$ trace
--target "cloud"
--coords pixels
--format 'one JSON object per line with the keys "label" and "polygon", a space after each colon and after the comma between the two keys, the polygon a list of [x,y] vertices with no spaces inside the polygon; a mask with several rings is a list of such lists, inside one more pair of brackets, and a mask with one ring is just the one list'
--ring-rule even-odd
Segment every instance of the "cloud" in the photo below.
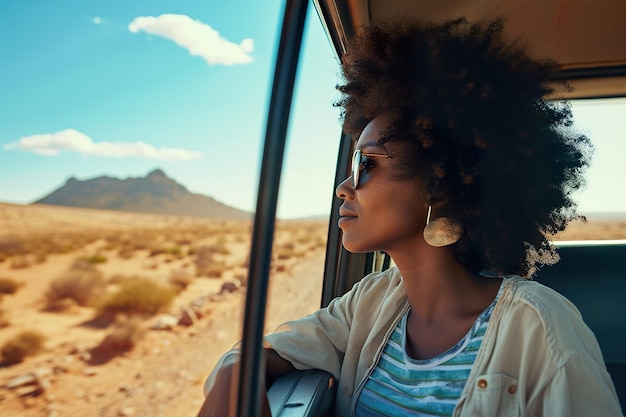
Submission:
{"label": "cloud", "polygon": [[188,50],[191,55],[202,57],[209,65],[225,65],[246,64],[254,61],[250,54],[255,46],[252,39],[244,39],[239,45],[231,42],[220,36],[219,32],[215,30],[209,25],[193,19],[186,15],[172,14],[164,14],[157,17],[145,16],[135,18],[128,27],[132,33],[144,32],[170,39],[180,46]]}
{"label": "cloud", "polygon": [[94,17],[93,18],[93,23],[97,25],[99,25],[103,23],[103,19],[101,17],[97,16],[96,16]]}
{"label": "cloud", "polygon": [[162,147],[158,148],[143,142],[94,142],[88,135],[73,129],[67,129],[54,133],[42,134],[23,137],[14,142],[3,145],[4,150],[19,150],[47,156],[57,156],[62,152],[75,152],[85,156],[93,156],[119,158],[146,158],[170,161],[199,159],[203,157],[202,153],[178,148],[168,148]]}

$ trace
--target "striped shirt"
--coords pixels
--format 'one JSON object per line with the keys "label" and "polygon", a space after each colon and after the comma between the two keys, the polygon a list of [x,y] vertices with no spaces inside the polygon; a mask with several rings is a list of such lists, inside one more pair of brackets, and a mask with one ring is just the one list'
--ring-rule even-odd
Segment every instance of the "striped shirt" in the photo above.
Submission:
{"label": "striped shirt", "polygon": [[479,316],[467,334],[453,347],[447,351],[430,359],[416,360],[407,355],[406,342],[406,324],[409,311],[404,315],[392,333],[385,346],[378,363],[370,375],[357,401],[356,417],[427,416],[451,416],[464,387],[474,362],[493,310],[502,290],[502,285],[495,299]]}

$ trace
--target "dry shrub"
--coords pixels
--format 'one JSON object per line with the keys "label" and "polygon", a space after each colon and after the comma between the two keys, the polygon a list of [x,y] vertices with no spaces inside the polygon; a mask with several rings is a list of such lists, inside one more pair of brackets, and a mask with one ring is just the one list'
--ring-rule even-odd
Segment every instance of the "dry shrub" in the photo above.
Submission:
{"label": "dry shrub", "polygon": [[215,250],[217,254],[224,255],[230,255],[231,253],[230,249],[227,247],[225,239],[220,239],[214,246],[214,250]]}
{"label": "dry shrub", "polygon": [[248,234],[244,234],[240,233],[233,236],[233,241],[239,243],[247,242],[252,237]]}
{"label": "dry shrub", "polygon": [[66,300],[72,300],[83,307],[89,305],[104,292],[106,285],[103,275],[93,264],[79,259],[72,265],[70,269],[50,283],[50,286],[45,295],[46,305],[46,310],[58,310],[66,305]]}
{"label": "dry shrub", "polygon": [[176,294],[173,288],[165,287],[156,283],[149,279],[141,277],[135,277],[120,281],[118,290],[103,297],[98,304],[98,308],[103,315],[116,314],[122,313],[125,314],[153,315],[167,309],[171,304]]}
{"label": "dry shrub", "polygon": [[44,335],[37,331],[27,330],[28,331],[23,331],[5,343],[0,350],[5,362],[11,364],[15,364],[23,361],[24,358],[37,354],[42,350],[45,339]]}
{"label": "dry shrub", "polygon": [[228,255],[231,253],[226,244],[225,239],[221,238],[212,244],[208,244],[198,247],[195,251],[196,256],[203,256],[224,255]]}
{"label": "dry shrub", "polygon": [[191,245],[193,243],[194,239],[193,235],[189,234],[184,234],[175,237],[174,240],[178,245],[185,246]]}
{"label": "dry shrub", "polygon": [[221,278],[226,270],[228,270],[228,266],[222,263],[218,262],[214,262],[205,268],[203,272],[203,275],[210,278]]}
{"label": "dry shrub", "polygon": [[0,328],[8,327],[10,324],[5,312],[3,309],[0,309]]}
{"label": "dry shrub", "polygon": [[151,257],[168,253],[168,248],[164,247],[153,247],[153,248],[149,250],[149,256]]}
{"label": "dry shrub", "polygon": [[[67,232],[63,233],[46,233],[30,234],[22,236],[7,236],[0,238],[0,258],[8,259],[10,257],[16,259],[16,265],[21,264],[25,266],[14,266],[17,267],[27,267],[35,263],[40,263],[46,260],[47,255],[52,254],[67,253],[85,246],[86,245],[93,242],[99,238],[98,233],[94,232],[87,233],[75,232]],[[33,256],[28,259],[29,254]],[[26,260],[20,258],[27,257]]]}
{"label": "dry shrub", "polygon": [[23,255],[17,255],[11,258],[11,262],[10,267],[13,269],[23,269],[28,268],[38,263],[37,257],[33,254],[25,254]]}
{"label": "dry shrub", "polygon": [[125,259],[129,259],[133,257],[134,253],[134,251],[133,250],[124,248],[124,249],[119,250],[118,255],[120,258]]}
{"label": "dry shrub", "polygon": [[161,247],[155,247],[150,250],[149,255],[151,257],[164,254],[171,255],[172,255],[177,258],[181,258],[184,256],[183,251],[180,247],[176,246],[170,247],[159,246]]}
{"label": "dry shrub", "polygon": [[217,245],[207,245],[199,247],[196,251],[194,262],[196,267],[196,276],[221,277],[223,273],[227,268],[223,263],[216,261],[215,256],[217,254],[227,254],[224,249],[219,249],[226,246],[224,245]]}
{"label": "dry shrub", "polygon": [[0,277],[0,296],[4,294],[13,294],[24,284],[10,278],[2,277]]}
{"label": "dry shrub", "polygon": [[0,238],[0,259],[7,259],[14,255],[26,253],[26,249],[24,246],[24,241],[16,236],[5,236]]}
{"label": "dry shrub", "polygon": [[103,355],[115,355],[132,350],[145,334],[146,330],[142,325],[140,320],[134,316],[130,318],[124,318],[117,321],[109,333],[105,337],[97,348]]}
{"label": "dry shrub", "polygon": [[103,255],[99,254],[94,254],[94,255],[82,257],[81,260],[83,260],[89,263],[93,264],[106,263],[107,261],[107,257]]}
{"label": "dry shrub", "polygon": [[312,243],[311,248],[314,249],[325,249],[327,245],[327,240],[326,236],[317,236]]}
{"label": "dry shrub", "polygon": [[275,249],[275,254],[276,258],[280,260],[284,260],[288,259],[302,255],[301,251],[297,250],[296,246],[292,243],[287,243],[280,245]]}
{"label": "dry shrub", "polygon": [[145,230],[135,230],[121,235],[112,235],[106,237],[106,249],[111,250],[117,248],[119,253],[127,254],[127,257],[131,257],[133,255],[128,255],[137,251],[149,249],[153,246],[154,243],[149,235],[148,237]]}
{"label": "dry shrub", "polygon": [[172,271],[167,281],[179,292],[185,289],[194,279],[190,273],[183,269],[177,269]]}

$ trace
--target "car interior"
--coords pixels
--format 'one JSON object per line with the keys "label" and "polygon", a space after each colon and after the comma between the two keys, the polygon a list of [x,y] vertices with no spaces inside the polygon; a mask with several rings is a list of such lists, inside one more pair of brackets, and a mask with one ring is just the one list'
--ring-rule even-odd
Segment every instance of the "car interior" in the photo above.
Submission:
{"label": "car interior", "polygon": [[[593,99],[626,97],[626,4],[621,0],[604,0],[595,2],[580,0],[532,0],[521,2],[514,0],[394,0],[314,0],[312,4],[338,59],[347,50],[350,38],[364,25],[408,17],[437,21],[465,16],[470,22],[504,16],[506,34],[513,39],[523,38],[535,55],[555,59],[560,67],[559,79],[567,81],[574,89],[567,94],[569,99]],[[555,265],[543,268],[532,278],[555,289],[568,298],[578,307],[583,318],[596,335],[618,394],[622,409],[626,408],[626,269],[623,261],[626,257],[626,239],[616,241],[556,242],[561,260]],[[330,416],[335,387],[333,377],[325,372],[314,370],[290,374],[276,381],[267,391],[273,416]],[[341,248],[341,235],[337,226],[339,201],[336,197],[331,210],[321,307],[350,289],[354,283],[371,271],[387,269],[391,261],[382,253],[351,254]],[[352,148],[350,137],[341,136],[338,140],[336,183],[347,176]],[[283,32],[290,30],[287,22],[296,12],[296,2],[287,1]],[[277,70],[275,77],[281,77]]]}

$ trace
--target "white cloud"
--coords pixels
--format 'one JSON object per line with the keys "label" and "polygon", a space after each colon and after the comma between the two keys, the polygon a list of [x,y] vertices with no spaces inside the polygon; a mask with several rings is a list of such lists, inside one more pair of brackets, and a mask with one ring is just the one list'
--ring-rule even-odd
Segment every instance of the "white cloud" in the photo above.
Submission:
{"label": "white cloud", "polygon": [[128,27],[131,32],[136,33],[143,31],[150,34],[160,36],[171,40],[180,46],[188,50],[191,55],[202,57],[209,65],[219,64],[224,65],[246,64],[254,61],[250,54],[255,46],[252,39],[246,38],[239,44],[231,42],[220,36],[219,32],[215,30],[209,25],[193,19],[186,15],[172,14],[164,14],[157,17],[151,16],[144,16],[135,18]]}
{"label": "white cloud", "polygon": [[47,156],[58,156],[60,152],[75,152],[87,156],[93,156],[119,158],[146,158],[164,160],[168,161],[201,159],[203,155],[199,152],[176,148],[157,147],[143,142],[94,142],[88,135],[73,129],[67,129],[54,133],[42,134],[23,137],[14,142],[6,144],[2,147],[7,150],[19,150]]}
{"label": "white cloud", "polygon": [[97,16],[96,15],[93,19],[93,23],[97,25],[101,25],[99,24],[103,23],[103,19],[101,17]]}

